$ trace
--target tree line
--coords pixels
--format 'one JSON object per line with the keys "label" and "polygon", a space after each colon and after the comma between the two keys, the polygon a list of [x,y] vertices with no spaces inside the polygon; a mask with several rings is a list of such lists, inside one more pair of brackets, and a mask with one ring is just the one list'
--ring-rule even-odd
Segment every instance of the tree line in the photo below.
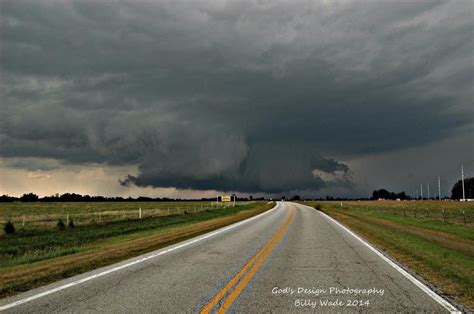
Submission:
{"label": "tree line", "polygon": [[[16,201],[27,202],[153,202],[194,201],[215,201],[217,198],[185,199],[178,199],[140,196],[135,198],[129,197],[116,197],[96,196],[84,195],[73,193],[56,194],[51,196],[47,196],[41,197],[33,193],[26,193],[19,197],[4,195],[0,196],[0,202],[12,202]],[[401,199],[399,200],[415,199],[415,197],[407,194],[403,191],[398,193],[392,192],[385,189],[377,189],[379,190],[374,190],[370,198],[371,200],[384,199],[392,200]],[[469,199],[474,199],[474,177],[469,177],[464,180],[465,197]],[[451,199],[460,199],[463,197],[462,190],[462,183],[460,179],[459,181],[455,183],[451,190]],[[237,197],[236,201],[261,201],[266,199],[262,197],[256,198],[250,196],[248,197]],[[335,198],[328,196],[326,196],[325,200],[350,200],[347,198]],[[298,201],[302,199],[298,194],[289,199],[293,201]],[[285,195],[280,198],[285,199]],[[324,200],[323,198],[319,198],[319,200]]]}
{"label": "tree line", "polygon": [[[129,197],[126,198],[122,197],[116,197],[96,196],[84,195],[73,193],[67,193],[41,197],[33,193],[24,193],[21,197],[17,197],[5,195],[0,196],[0,202],[13,202],[17,201],[24,202],[158,202],[191,201],[214,201],[217,199],[215,198],[187,199],[182,199],[151,197],[140,196],[135,198]],[[241,201],[264,200],[264,198],[256,198],[248,197],[250,198],[237,197],[236,200]]]}

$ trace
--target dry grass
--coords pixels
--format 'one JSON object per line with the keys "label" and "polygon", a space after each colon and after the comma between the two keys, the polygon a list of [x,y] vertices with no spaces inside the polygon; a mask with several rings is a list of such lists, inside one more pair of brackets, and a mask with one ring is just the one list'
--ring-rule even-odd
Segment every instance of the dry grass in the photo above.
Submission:
{"label": "dry grass", "polygon": [[[412,226],[397,223],[379,218],[367,216],[363,218],[366,222],[401,232],[412,234],[429,241],[433,241],[442,246],[464,252],[464,253],[474,257],[474,241],[460,237],[454,234]],[[346,223],[349,218],[356,219],[360,219],[356,214],[344,213]],[[342,216],[340,213],[339,216],[342,220]]]}
{"label": "dry grass", "polygon": [[[215,202],[201,201],[177,201],[173,202],[22,202],[0,203],[0,223],[3,224],[7,221],[12,221],[17,229],[32,230],[54,228],[59,219],[66,221],[67,217],[74,220],[77,225],[87,225],[107,222],[139,219],[139,210],[141,208],[142,218],[182,215],[186,212],[193,213],[217,209],[222,208],[223,204],[217,207]],[[238,202],[239,205],[244,205],[248,202]]]}

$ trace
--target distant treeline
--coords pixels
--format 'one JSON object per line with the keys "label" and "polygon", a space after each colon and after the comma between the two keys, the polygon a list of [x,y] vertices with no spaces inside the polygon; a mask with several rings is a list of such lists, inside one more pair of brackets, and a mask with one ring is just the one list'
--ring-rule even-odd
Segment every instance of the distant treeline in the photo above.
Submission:
{"label": "distant treeline", "polygon": [[[187,199],[180,199],[162,198],[156,197],[156,198],[140,196],[136,198],[128,197],[129,198],[117,197],[94,196],[86,195],[82,195],[74,193],[67,193],[60,195],[58,194],[51,196],[40,197],[33,193],[22,194],[22,197],[16,197],[5,195],[0,196],[0,202],[12,202],[16,201],[27,202],[155,202],[159,201],[163,202],[186,201],[214,201],[217,199],[215,198]],[[237,197],[236,200],[241,201],[264,200],[264,198],[253,198],[251,197],[247,198]]]}
{"label": "distant treeline", "polygon": [[371,199],[374,200],[383,199],[394,200],[398,199],[403,200],[412,199],[403,191],[399,193],[390,192],[384,189],[378,189],[380,190],[375,190],[373,191]]}
{"label": "distant treeline", "polygon": [[[74,193],[67,193],[60,195],[58,194],[51,196],[40,197],[33,193],[27,193],[19,197],[4,195],[0,196],[0,202],[13,202],[17,201],[24,202],[156,202],[201,201],[216,201],[216,198],[184,199],[165,198],[156,197],[156,198],[140,196],[135,198],[129,197],[126,198],[122,197],[114,197],[98,196],[82,195]],[[273,200],[283,200],[298,201],[302,200],[337,201],[362,200],[368,200],[368,198],[352,198],[328,196],[317,198],[302,198],[298,195],[294,195],[291,199],[284,196],[273,198]],[[260,197],[256,198],[252,196],[246,197],[241,197],[237,196],[236,201],[257,201],[272,200],[272,198],[268,198]]]}
{"label": "distant treeline", "polygon": [[[40,197],[33,193],[27,193],[20,197],[16,197],[5,195],[0,196],[0,202],[12,202],[16,201],[27,202],[110,202],[155,202],[192,201],[215,201],[217,198],[186,199],[156,198],[140,196],[136,198],[128,197],[129,198],[82,195],[74,193],[67,193],[60,195],[58,194],[51,196]],[[398,199],[405,200],[416,199],[415,197],[408,195],[404,191],[397,193],[389,191],[385,189],[374,190],[370,199],[375,200],[381,199],[394,200]],[[328,196],[317,198],[302,198],[298,195],[295,195],[288,200],[294,201],[307,200],[328,200],[330,201],[335,200],[339,201],[348,200],[367,200],[367,198],[344,198]],[[474,177],[469,177],[464,179],[464,190],[465,198],[471,199],[474,198]],[[451,190],[451,199],[461,199],[463,196],[461,180],[457,181]],[[236,196],[236,201],[257,201],[268,200],[268,198],[240,197]],[[281,199],[287,199],[285,196],[281,196]],[[434,194],[430,196],[433,198]]]}

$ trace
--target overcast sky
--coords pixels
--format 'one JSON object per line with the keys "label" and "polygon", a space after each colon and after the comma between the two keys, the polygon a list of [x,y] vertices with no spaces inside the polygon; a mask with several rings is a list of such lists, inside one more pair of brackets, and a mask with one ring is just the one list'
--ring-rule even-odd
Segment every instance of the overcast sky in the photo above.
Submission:
{"label": "overcast sky", "polygon": [[221,191],[258,195],[300,194],[307,196],[367,196],[377,187],[414,194],[420,184],[436,186],[437,175],[441,176],[444,195],[458,178],[462,163],[468,175],[474,175],[474,1],[219,1],[42,1],[0,0],[0,172],[0,194],[20,195],[30,191],[43,195],[68,192],[113,195],[191,197],[212,196]]}

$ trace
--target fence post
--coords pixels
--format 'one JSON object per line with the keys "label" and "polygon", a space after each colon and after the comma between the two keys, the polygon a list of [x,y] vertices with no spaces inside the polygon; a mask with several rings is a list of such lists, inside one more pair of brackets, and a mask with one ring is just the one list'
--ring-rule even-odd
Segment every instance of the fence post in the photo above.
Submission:
{"label": "fence post", "polygon": [[22,225],[24,228],[25,224],[25,215],[23,215],[22,220]]}
{"label": "fence post", "polygon": [[69,214],[67,213],[66,221],[66,225],[69,225]]}
{"label": "fence post", "polygon": [[142,216],[142,210],[140,206],[139,208],[139,217],[141,220]]}
{"label": "fence post", "polygon": [[414,209],[414,216],[416,219],[417,216],[417,212],[415,207]]}
{"label": "fence post", "polygon": [[429,212],[427,208],[426,211],[426,217],[429,217]]}
{"label": "fence post", "polygon": [[462,212],[464,220],[464,224],[467,224],[467,221],[465,211]]}
{"label": "fence post", "polygon": [[445,216],[445,212],[443,208],[442,212],[443,218],[443,222],[446,222]]}

